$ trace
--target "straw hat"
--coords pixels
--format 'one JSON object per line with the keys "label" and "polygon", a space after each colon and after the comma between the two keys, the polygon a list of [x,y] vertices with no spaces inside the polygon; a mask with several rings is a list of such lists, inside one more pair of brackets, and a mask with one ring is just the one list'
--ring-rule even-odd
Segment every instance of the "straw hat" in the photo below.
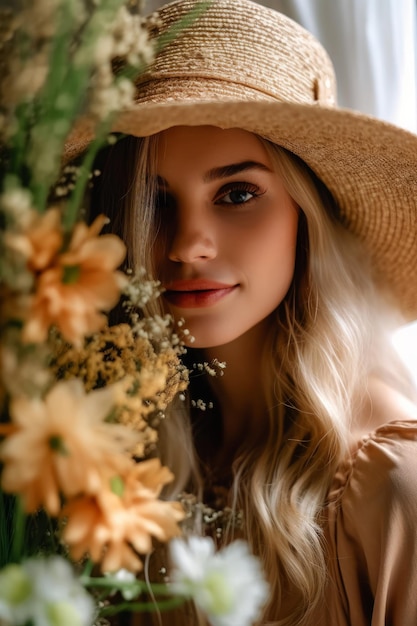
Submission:
{"label": "straw hat", "polygon": [[[365,115],[337,108],[335,102],[335,79],[332,65],[325,51],[314,37],[293,21],[275,11],[246,0],[212,0],[208,7],[161,51],[149,71],[139,77],[137,104],[117,117],[113,130],[137,136],[146,136],[176,125],[213,125],[224,128],[238,127],[258,134],[286,148],[301,157],[327,186],[338,203],[341,222],[362,240],[371,257],[378,281],[390,291],[407,317],[417,317],[417,136]],[[175,0],[152,16],[150,23],[155,37],[162,35],[195,6],[195,0]],[[86,121],[77,128],[68,143],[65,158],[69,159],[81,152],[92,138],[92,126]]]}

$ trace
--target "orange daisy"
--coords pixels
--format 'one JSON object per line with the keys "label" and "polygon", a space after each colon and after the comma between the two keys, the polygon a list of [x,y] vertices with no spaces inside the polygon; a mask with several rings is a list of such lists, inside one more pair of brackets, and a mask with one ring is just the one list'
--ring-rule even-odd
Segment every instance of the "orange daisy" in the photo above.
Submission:
{"label": "orange daisy", "polygon": [[108,476],[125,472],[131,461],[127,452],[136,444],[136,436],[130,429],[119,424],[106,423],[105,419],[114,404],[118,386],[112,386],[86,393],[81,382],[77,379],[57,383],[44,399],[23,397],[13,399],[10,406],[11,421],[16,427],[0,445],[0,459],[4,465],[1,480],[3,490],[21,495],[26,512],[33,512],[42,506],[52,515],[57,515],[61,505],[61,496],[72,497],[81,493],[95,493],[101,489]]}
{"label": "orange daisy", "polygon": [[114,572],[122,568],[136,572],[143,568],[139,555],[149,553],[152,548],[152,537],[164,542],[180,534],[178,522],[184,518],[184,511],[179,503],[159,500],[158,497],[163,486],[172,480],[173,474],[156,459],[151,459],[137,464],[133,463],[126,474],[118,476],[111,481],[113,489],[107,489],[99,492],[93,496],[76,498],[68,503],[61,514],[67,518],[63,533],[63,540],[68,544],[72,558],[77,560],[88,554],[93,561],[101,563],[102,571]]}
{"label": "orange daisy", "polygon": [[118,301],[121,291],[127,280],[124,274],[115,270],[123,261],[126,251],[125,245],[117,236],[110,234],[98,236],[107,218],[99,216],[90,227],[81,222],[75,226],[68,249],[57,257],[52,265],[44,270],[39,276],[30,314],[23,331],[24,340],[31,342],[39,342],[45,340],[50,326],[55,324],[69,342],[79,345],[83,337],[99,330],[106,322],[106,316],[102,313],[111,309]]}
{"label": "orange daisy", "polygon": [[26,260],[28,268],[35,272],[41,271],[50,265],[53,261],[61,248],[63,244],[63,237],[60,213],[57,208],[52,208],[42,214],[32,211],[23,233],[9,232],[6,235],[6,242],[7,246],[21,253]]}

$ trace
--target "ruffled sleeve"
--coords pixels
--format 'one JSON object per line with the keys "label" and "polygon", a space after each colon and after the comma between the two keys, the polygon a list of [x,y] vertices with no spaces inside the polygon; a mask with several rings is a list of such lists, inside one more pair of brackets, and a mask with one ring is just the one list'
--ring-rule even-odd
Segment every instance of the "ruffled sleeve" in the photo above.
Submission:
{"label": "ruffled sleeve", "polygon": [[340,470],[329,498],[326,534],[330,573],[327,597],[328,624],[334,626],[417,626],[417,421],[398,421],[379,428],[373,433],[363,438],[352,457]]}

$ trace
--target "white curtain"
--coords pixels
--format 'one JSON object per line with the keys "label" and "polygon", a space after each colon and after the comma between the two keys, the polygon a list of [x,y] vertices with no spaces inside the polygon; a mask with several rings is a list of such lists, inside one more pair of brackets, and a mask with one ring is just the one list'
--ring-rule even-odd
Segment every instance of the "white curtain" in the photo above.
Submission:
{"label": "white curtain", "polygon": [[416,0],[270,0],[262,3],[285,13],[303,25],[315,35],[329,52],[336,69],[339,105],[355,109],[391,122],[415,132],[417,127],[416,66]]}

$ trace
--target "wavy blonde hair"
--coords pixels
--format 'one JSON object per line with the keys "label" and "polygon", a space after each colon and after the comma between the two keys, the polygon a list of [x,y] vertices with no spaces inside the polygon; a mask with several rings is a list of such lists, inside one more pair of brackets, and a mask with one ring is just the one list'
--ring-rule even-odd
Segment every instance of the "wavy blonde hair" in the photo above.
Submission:
{"label": "wavy blonde hair", "polygon": [[[254,553],[260,557],[271,587],[270,600],[260,623],[292,626],[304,624],[323,597],[327,574],[321,524],[321,516],[326,503],[326,497],[337,468],[348,452],[352,419],[366,397],[368,378],[373,371],[384,369],[393,380],[400,370],[389,341],[391,319],[383,299],[374,286],[370,266],[360,244],[336,219],[337,208],[329,192],[308,167],[297,157],[283,149],[260,138],[288,192],[301,209],[295,275],[288,294],[273,315],[270,338],[262,355],[263,389],[269,410],[267,429],[258,445],[241,450],[234,461],[233,506],[244,511],[244,535]],[[155,176],[155,158],[158,140],[157,136],[140,140],[130,138],[126,140],[131,163],[130,182],[123,192],[123,215],[118,208],[112,217],[116,227],[129,246],[129,267],[144,266],[152,272],[152,250],[157,234],[154,225],[154,190],[150,182]],[[177,494],[191,481],[196,486],[204,484],[192,451],[190,422],[182,404],[173,406],[161,434],[161,457],[177,477],[169,495]],[[169,624],[204,624],[203,618],[189,614],[168,615]],[[282,616],[280,609],[284,594],[294,597],[290,613]]]}

